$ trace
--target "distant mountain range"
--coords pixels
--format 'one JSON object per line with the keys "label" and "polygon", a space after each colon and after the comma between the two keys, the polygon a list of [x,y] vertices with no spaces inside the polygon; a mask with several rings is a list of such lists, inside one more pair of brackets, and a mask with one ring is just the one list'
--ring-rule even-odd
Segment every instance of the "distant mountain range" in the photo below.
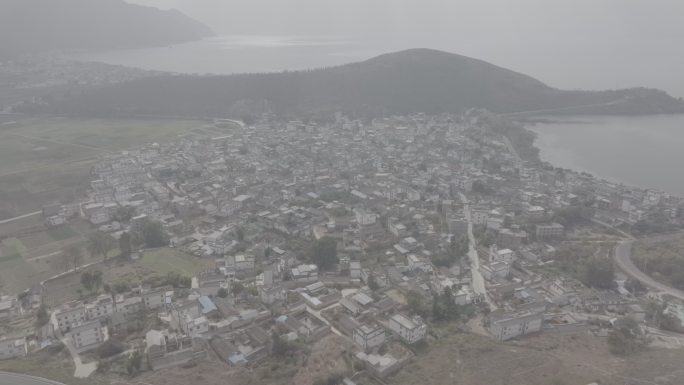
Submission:
{"label": "distant mountain range", "polygon": [[379,56],[363,62],[316,70],[278,73],[213,76],[171,75],[147,78],[91,91],[62,101],[54,106],[56,112],[87,114],[156,115],[210,117],[233,115],[235,105],[268,105],[274,112],[314,114],[343,111],[354,114],[375,116],[391,114],[461,112],[469,108],[485,108],[498,113],[516,113],[528,111],[575,114],[643,114],[684,112],[684,102],[658,90],[642,88],[607,91],[568,91],[552,88],[531,77],[478,60],[454,54],[426,49],[414,49]]}
{"label": "distant mountain range", "polygon": [[0,0],[0,51],[13,54],[20,53],[102,50],[156,46],[194,41],[214,34],[211,29],[197,21],[175,10],[166,11],[127,3],[122,0]]}

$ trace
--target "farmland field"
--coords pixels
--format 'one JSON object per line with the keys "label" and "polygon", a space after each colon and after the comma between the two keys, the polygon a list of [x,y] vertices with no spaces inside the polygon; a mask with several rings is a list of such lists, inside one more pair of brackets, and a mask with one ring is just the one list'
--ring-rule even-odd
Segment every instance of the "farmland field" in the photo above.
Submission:
{"label": "farmland field", "polygon": [[121,119],[53,118],[27,118],[14,125],[0,128],[0,220],[39,210],[43,204],[61,200],[70,201],[87,187],[90,168],[100,155],[154,142],[163,142],[175,139],[177,135],[204,124],[204,122],[187,120]]}
{"label": "farmland field", "polygon": [[[216,265],[213,260],[201,259],[170,248],[162,248],[143,252],[142,258],[132,261],[119,261],[113,259],[105,263],[98,263],[88,268],[90,270],[99,270],[103,272],[103,282],[110,284],[124,282],[132,285],[136,285],[149,279],[165,277],[169,272],[174,272],[191,277],[204,270],[212,268]],[[46,283],[48,295],[46,300],[49,304],[78,299],[78,290],[82,288],[80,281],[80,273],[66,275]],[[111,255],[116,254],[112,251]]]}

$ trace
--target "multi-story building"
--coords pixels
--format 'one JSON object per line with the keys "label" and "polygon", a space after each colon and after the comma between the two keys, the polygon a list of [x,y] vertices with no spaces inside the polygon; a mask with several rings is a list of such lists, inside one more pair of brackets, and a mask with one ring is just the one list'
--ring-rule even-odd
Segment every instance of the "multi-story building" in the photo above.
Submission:
{"label": "multi-story building", "polygon": [[538,332],[542,329],[544,315],[542,310],[530,310],[532,311],[514,314],[507,314],[490,321],[490,331],[496,340],[505,341],[520,336]]}
{"label": "multi-story building", "polygon": [[108,334],[107,327],[102,325],[99,320],[95,320],[80,324],[72,327],[70,333],[74,346],[79,353],[89,351],[97,348],[108,339]]}
{"label": "multi-story building", "polygon": [[421,340],[427,335],[427,326],[419,317],[409,318],[401,314],[396,314],[389,319],[389,328],[403,339],[407,344],[412,344]]}
{"label": "multi-story building", "polygon": [[376,324],[372,325],[362,325],[358,327],[353,330],[353,340],[355,343],[366,351],[370,350],[381,345],[385,342],[385,330]]}
{"label": "multi-story building", "polygon": [[87,320],[97,320],[111,316],[115,310],[114,302],[110,295],[101,295],[93,302],[89,303],[85,305]]}
{"label": "multi-story building", "polygon": [[28,350],[27,343],[25,338],[8,338],[4,339],[0,339],[0,360],[5,360],[20,357],[24,357],[28,354]]}
{"label": "multi-story building", "polygon": [[536,236],[538,240],[541,240],[557,238],[563,236],[565,230],[563,225],[556,223],[551,224],[537,225],[536,228]]}
{"label": "multi-story building", "polygon": [[87,318],[85,305],[79,301],[67,303],[56,310],[54,314],[58,329],[63,333],[67,332],[73,325],[85,322]]}
{"label": "multi-story building", "polygon": [[173,299],[174,292],[168,288],[159,288],[142,293],[142,300],[144,305],[147,310],[154,310],[170,305]]}

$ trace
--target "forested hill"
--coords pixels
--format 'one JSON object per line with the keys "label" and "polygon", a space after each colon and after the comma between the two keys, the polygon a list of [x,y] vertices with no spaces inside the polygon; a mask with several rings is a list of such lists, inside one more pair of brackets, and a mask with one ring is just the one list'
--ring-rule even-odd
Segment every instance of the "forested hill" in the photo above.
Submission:
{"label": "forested hill", "polygon": [[133,114],[203,116],[219,117],[230,114],[235,105],[267,105],[276,112],[315,114],[341,110],[356,114],[384,115],[391,114],[460,112],[472,107],[485,108],[498,113],[545,110],[553,110],[566,113],[638,114],[684,112],[684,103],[659,90],[640,88],[611,91],[567,91],[555,89],[531,77],[478,60],[450,53],[425,49],[413,49],[380,56],[363,62],[309,71],[221,76],[207,76],[173,75],[148,78],[97,90],[63,100],[51,107],[54,112],[93,114]]}
{"label": "forested hill", "polygon": [[56,52],[82,50],[102,50],[156,46],[193,41],[213,35],[212,31],[201,23],[175,10],[164,11],[154,8],[130,4],[122,0],[0,0],[0,51],[14,53]]}

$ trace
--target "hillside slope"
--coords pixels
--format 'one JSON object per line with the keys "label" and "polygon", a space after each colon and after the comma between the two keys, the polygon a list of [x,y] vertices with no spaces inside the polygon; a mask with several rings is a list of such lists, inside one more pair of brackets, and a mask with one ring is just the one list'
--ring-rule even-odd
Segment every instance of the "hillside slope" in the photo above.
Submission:
{"label": "hillside slope", "polygon": [[169,75],[144,79],[97,90],[64,101],[57,106],[55,112],[136,114],[202,116],[223,116],[237,103],[266,101],[276,112],[303,113],[321,113],[342,110],[350,113],[380,115],[390,114],[460,112],[472,107],[484,108],[501,113],[556,109],[570,113],[601,113],[632,114],[684,112],[684,103],[661,91],[641,88],[612,91],[565,91],[552,88],[533,78],[478,60],[444,52],[425,49],[414,49],[380,56],[363,62],[328,68],[308,71],[220,76]]}
{"label": "hillside slope", "polygon": [[156,46],[192,41],[213,35],[212,31],[204,25],[175,10],[164,11],[154,8],[130,4],[120,0],[0,0],[0,51],[14,53],[54,51],[95,50]]}

